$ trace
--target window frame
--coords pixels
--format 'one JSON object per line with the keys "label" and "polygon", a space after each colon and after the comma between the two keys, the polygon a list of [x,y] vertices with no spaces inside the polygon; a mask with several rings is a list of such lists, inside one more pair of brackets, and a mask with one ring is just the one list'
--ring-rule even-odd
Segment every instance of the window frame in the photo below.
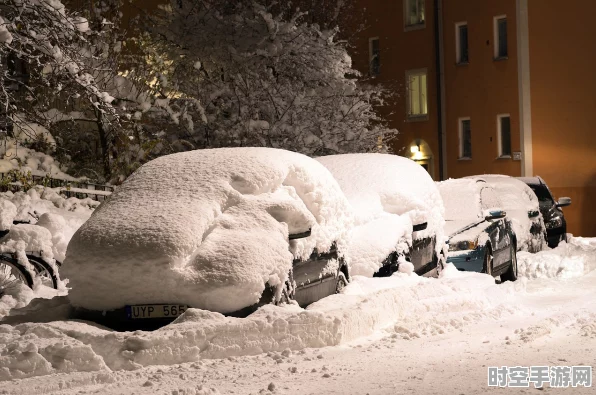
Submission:
{"label": "window frame", "polygon": [[[471,119],[468,115],[467,117],[462,117],[458,118],[458,134],[459,142],[458,147],[459,151],[458,160],[471,160],[473,155],[472,146],[471,123]],[[464,156],[463,121],[470,121],[470,156]]]}
{"label": "window frame", "polygon": [[[429,83],[428,78],[428,68],[421,68],[417,69],[406,70],[405,76],[407,85],[406,104],[406,116],[408,121],[424,121],[429,119],[428,87]],[[419,114],[411,114],[412,102],[411,96],[410,83],[411,77],[416,76],[421,76],[424,75],[426,79],[426,89],[424,93],[425,104],[425,108],[426,112]]]}
{"label": "window frame", "polygon": [[[511,144],[512,141],[511,136],[511,117],[509,113],[502,114],[497,114],[497,130],[498,152],[498,159],[508,159],[512,158],[512,152],[513,152]],[[501,122],[503,118],[509,118],[509,140],[510,146],[509,148],[510,154],[503,154],[503,150],[502,127],[502,122]]]}
{"label": "window frame", "polygon": [[[462,21],[464,22],[459,22],[455,24],[456,58],[456,65],[464,65],[469,64],[469,27],[467,21]],[[468,33],[468,39],[466,44],[468,51],[467,61],[462,61],[461,56],[462,55],[461,50],[461,42],[460,29],[462,26],[466,26]]]}
{"label": "window frame", "polygon": [[[408,31],[422,29],[426,27],[426,0],[403,0],[403,11],[404,27],[404,31]],[[408,6],[411,1],[415,1],[419,7],[421,1],[425,2],[422,6],[423,10],[422,14],[424,17],[423,21],[413,24],[409,24],[408,11]],[[420,13],[420,9],[418,9],[418,16]]]}
{"label": "window frame", "polygon": [[506,34],[509,26],[507,15],[504,14],[493,17],[493,48],[494,48],[493,52],[494,60],[504,60],[508,59],[509,53],[509,37],[507,34],[506,46],[507,44],[507,55],[500,55],[499,52],[500,45],[499,30],[499,21],[505,19],[507,24],[506,29]]}
{"label": "window frame", "polygon": [[[379,76],[381,72],[380,69],[381,69],[380,56],[380,40],[378,36],[374,37],[370,37],[369,40],[369,75],[373,77]],[[374,41],[377,40],[379,44],[379,60],[378,69],[376,73],[373,72],[373,66],[372,68],[373,58],[373,41]]]}

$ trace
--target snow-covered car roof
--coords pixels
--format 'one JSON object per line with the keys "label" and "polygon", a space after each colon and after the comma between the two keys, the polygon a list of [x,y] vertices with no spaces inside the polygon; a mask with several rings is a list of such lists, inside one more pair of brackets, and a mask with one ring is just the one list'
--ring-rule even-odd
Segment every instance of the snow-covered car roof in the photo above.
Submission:
{"label": "snow-covered car roof", "polygon": [[[443,215],[444,211],[443,202],[436,185],[424,168],[412,160],[397,155],[371,154],[351,154],[324,156],[317,159],[331,171],[354,209],[357,227],[352,238],[349,256],[354,274],[372,274],[371,270],[378,269],[378,263],[385,259],[388,253],[396,250],[396,241],[401,237],[411,237],[412,225],[427,222],[427,229],[415,233],[415,238],[437,237],[437,245],[442,245],[444,224]],[[358,244],[367,244],[367,248],[363,245],[358,248]]]}
{"label": "snow-covered car roof", "polygon": [[[158,158],[142,166],[119,187],[75,234],[69,246],[62,271],[73,286],[69,296],[73,305],[96,310],[116,309],[126,304],[157,303],[181,303],[194,307],[223,312],[230,312],[257,303],[266,282],[273,286],[284,283],[295,257],[308,257],[313,250],[327,251],[334,242],[343,245],[352,223],[351,209],[339,186],[323,165],[301,154],[282,150],[265,148],[224,148],[180,153]],[[311,228],[311,237],[288,242],[289,234],[304,232]]]}

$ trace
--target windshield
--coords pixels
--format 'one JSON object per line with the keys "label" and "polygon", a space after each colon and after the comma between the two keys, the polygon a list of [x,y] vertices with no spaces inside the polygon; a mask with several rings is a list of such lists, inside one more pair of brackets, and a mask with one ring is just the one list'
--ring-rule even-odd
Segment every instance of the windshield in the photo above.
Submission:
{"label": "windshield", "polygon": [[553,204],[554,202],[552,197],[548,189],[546,186],[540,185],[529,185],[536,195],[541,205],[542,204]]}

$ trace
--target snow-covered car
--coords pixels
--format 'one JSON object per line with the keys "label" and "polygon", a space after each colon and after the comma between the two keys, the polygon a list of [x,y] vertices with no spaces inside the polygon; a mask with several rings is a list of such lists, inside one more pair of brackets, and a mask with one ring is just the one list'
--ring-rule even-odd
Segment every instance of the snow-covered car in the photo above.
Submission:
{"label": "snow-covered car", "polygon": [[[415,162],[409,159],[395,155],[379,154],[350,154],[325,156],[317,158],[334,176],[354,209],[355,217],[355,226],[346,253],[352,274],[371,276],[387,276],[396,271],[404,260],[412,263],[415,273],[433,275],[440,269],[439,263],[444,242],[444,234],[443,203],[437,187],[426,170]],[[408,271],[407,267],[412,265],[402,265],[401,271]]]}
{"label": "snow-covered car", "polygon": [[539,206],[539,202],[535,194],[529,186],[522,181],[510,176],[502,175],[483,175],[468,177],[476,179],[479,178],[489,183],[497,193],[502,204],[502,208],[507,212],[507,217],[511,220],[517,239],[517,251],[526,251],[534,253],[542,250],[546,241],[546,230]]}
{"label": "snow-covered car", "polygon": [[539,201],[539,206],[546,225],[548,245],[552,248],[557,247],[560,241],[566,241],[567,237],[566,222],[562,208],[571,205],[571,198],[565,197],[555,200],[550,190],[547,185],[541,177],[518,177],[518,179],[524,182],[532,189]]}
{"label": "snow-covered car", "polygon": [[129,323],[136,319],[172,319],[189,307],[234,315],[247,313],[260,304],[294,298],[302,307],[335,292],[346,284],[349,273],[340,252],[353,221],[349,204],[334,178],[319,162],[298,153],[268,148],[224,148],[180,153],[158,158],[142,166],[99,206],[88,221],[75,234],[69,244],[62,271],[72,287],[68,297],[79,313],[98,312]]}
{"label": "snow-covered car", "polygon": [[502,204],[494,188],[483,179],[451,179],[437,183],[445,206],[445,232],[448,236],[449,251],[447,255],[447,262],[452,263],[460,270],[486,273],[496,277],[500,275],[502,280],[516,281],[517,277],[516,236],[510,220],[506,217],[506,213],[502,208]]}

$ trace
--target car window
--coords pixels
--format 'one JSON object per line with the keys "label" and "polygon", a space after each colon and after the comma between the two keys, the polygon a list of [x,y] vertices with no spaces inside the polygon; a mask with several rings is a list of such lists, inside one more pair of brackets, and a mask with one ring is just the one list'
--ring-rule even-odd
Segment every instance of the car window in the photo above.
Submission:
{"label": "car window", "polygon": [[533,190],[537,197],[540,203],[553,203],[553,199],[549,191],[546,187],[547,186],[539,185],[530,185],[530,188]]}
{"label": "car window", "polygon": [[486,185],[481,191],[480,199],[481,201],[481,209],[484,210],[495,208],[502,208],[501,202],[497,194],[493,188]]}

